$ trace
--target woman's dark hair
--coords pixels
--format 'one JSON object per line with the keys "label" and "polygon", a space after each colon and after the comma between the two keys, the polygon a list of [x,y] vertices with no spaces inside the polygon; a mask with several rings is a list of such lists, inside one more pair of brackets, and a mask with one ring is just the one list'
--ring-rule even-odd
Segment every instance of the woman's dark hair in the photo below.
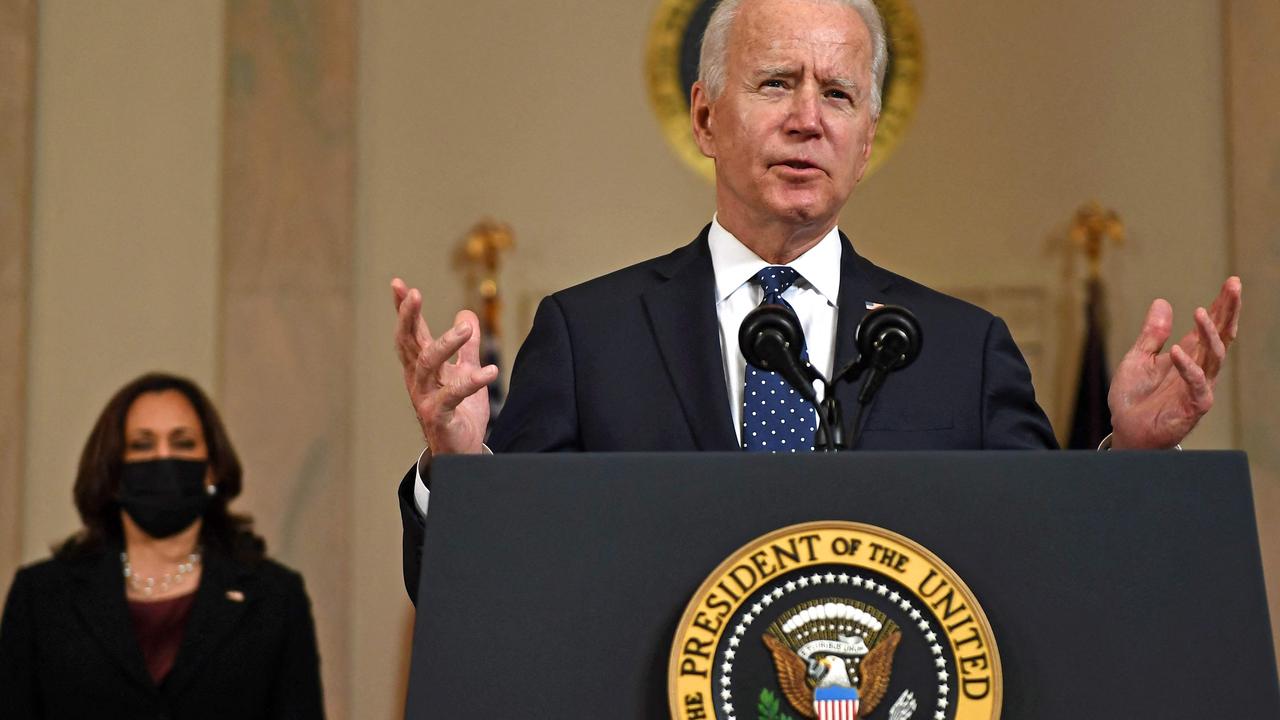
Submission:
{"label": "woman's dark hair", "polygon": [[240,560],[252,562],[262,558],[265,550],[264,541],[252,532],[251,517],[230,513],[228,503],[240,494],[242,487],[242,466],[216,409],[202,390],[191,380],[166,373],[149,373],[135,379],[116,392],[99,416],[82,451],[73,491],[74,501],[84,527],[57,549],[56,554],[65,558],[83,555],[124,541],[117,497],[125,447],[125,418],[135,399],[144,394],[169,391],[178,391],[191,403],[200,421],[208,452],[208,460],[217,490],[203,517],[200,541],[206,546],[216,546]]}

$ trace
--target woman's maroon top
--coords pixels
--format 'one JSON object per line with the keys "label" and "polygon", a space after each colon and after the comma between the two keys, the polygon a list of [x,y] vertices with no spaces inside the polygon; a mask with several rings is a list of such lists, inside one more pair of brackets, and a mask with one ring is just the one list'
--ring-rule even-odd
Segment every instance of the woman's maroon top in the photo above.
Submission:
{"label": "woman's maroon top", "polygon": [[138,601],[130,600],[128,604],[134,630],[148,670],[154,682],[159,685],[173,667],[196,593],[192,592],[181,596],[158,601]]}

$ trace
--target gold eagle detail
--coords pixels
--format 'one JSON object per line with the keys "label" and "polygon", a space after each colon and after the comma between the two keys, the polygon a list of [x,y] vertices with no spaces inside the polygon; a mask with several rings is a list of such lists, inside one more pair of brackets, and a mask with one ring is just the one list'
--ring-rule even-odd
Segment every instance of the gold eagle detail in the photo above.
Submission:
{"label": "gold eagle detail", "polygon": [[[794,710],[805,718],[816,718],[813,700],[814,692],[808,681],[808,672],[806,662],[772,634],[766,633],[762,638],[773,659],[780,689]],[[894,654],[901,639],[901,631],[893,631],[865,655],[858,667],[859,716],[867,717],[885,696],[889,686]]]}

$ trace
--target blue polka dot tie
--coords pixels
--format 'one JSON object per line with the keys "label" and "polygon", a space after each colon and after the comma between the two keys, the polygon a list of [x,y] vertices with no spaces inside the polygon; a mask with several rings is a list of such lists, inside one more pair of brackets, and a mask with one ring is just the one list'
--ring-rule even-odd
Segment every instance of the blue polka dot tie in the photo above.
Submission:
{"label": "blue polka dot tie", "polygon": [[[796,392],[778,373],[760,369],[748,363],[746,367],[743,400],[742,429],[742,445],[745,450],[764,452],[796,452],[813,450],[816,424],[816,414],[813,405]],[[762,304],[777,304],[791,307],[782,297],[782,293],[796,282],[800,275],[794,269],[784,266],[769,266],[758,272],[751,280],[765,291]],[[801,356],[807,358],[807,349]]]}

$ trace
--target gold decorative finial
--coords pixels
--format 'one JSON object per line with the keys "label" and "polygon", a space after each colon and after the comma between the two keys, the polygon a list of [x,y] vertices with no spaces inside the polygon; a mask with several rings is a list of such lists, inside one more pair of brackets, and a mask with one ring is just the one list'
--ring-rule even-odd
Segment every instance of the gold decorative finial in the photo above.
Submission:
{"label": "gold decorative finial", "polygon": [[1088,261],[1088,280],[1097,280],[1101,273],[1101,262],[1104,246],[1108,240],[1116,246],[1124,244],[1126,232],[1123,222],[1114,210],[1103,208],[1098,201],[1093,200],[1078,209],[1071,225],[1070,234],[1071,241],[1083,250]]}
{"label": "gold decorative finial", "polygon": [[510,225],[487,218],[476,223],[467,234],[460,247],[460,255],[473,281],[474,290],[479,294],[482,305],[480,315],[483,332],[496,337],[499,333],[500,306],[498,277],[501,255],[515,246],[514,235]]}

